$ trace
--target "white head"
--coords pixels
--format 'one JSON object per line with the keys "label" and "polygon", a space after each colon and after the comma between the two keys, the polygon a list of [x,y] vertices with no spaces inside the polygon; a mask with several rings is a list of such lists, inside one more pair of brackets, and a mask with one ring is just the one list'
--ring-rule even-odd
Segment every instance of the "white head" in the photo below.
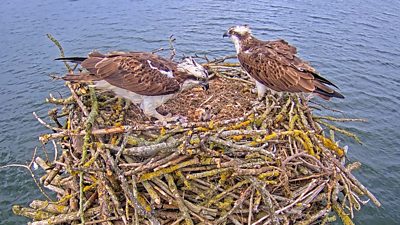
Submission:
{"label": "white head", "polygon": [[208,89],[208,72],[203,66],[199,64],[191,57],[185,57],[178,65],[178,70],[185,72],[193,76],[188,76],[186,80],[184,81],[182,89],[186,89],[191,88],[191,87],[199,85],[203,86],[204,89]]}
{"label": "white head", "polygon": [[241,49],[240,42],[245,39],[249,37],[251,37],[251,30],[249,26],[247,25],[241,25],[237,26],[234,26],[228,29],[228,31],[223,34],[223,37],[230,37],[233,42],[235,45],[235,47],[238,54]]}
{"label": "white head", "polygon": [[244,36],[250,34],[251,34],[251,30],[249,26],[247,25],[237,25],[239,26],[234,26],[230,27],[226,33],[223,35],[226,36],[226,35],[230,36],[234,35],[235,36]]}
{"label": "white head", "polygon": [[184,71],[195,76],[196,77],[202,79],[207,79],[208,77],[208,73],[206,69],[195,61],[192,57],[185,57],[178,65],[178,69],[182,71]]}

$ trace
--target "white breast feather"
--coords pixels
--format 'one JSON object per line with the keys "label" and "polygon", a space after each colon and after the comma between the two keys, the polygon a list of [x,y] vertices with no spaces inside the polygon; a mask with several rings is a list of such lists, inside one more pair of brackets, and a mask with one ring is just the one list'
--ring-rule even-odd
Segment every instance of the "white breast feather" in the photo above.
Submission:
{"label": "white breast feather", "polygon": [[110,84],[106,81],[102,80],[100,81],[95,81],[94,84],[95,88],[112,91],[116,94],[122,97],[126,98],[130,100],[134,103],[136,104],[140,104],[142,102],[143,98],[143,96],[133,92],[129,91],[125,89],[120,88]]}
{"label": "white breast feather", "polygon": [[240,41],[238,38],[239,37],[234,36],[231,36],[231,38],[235,46],[235,48],[238,55],[241,50]]}

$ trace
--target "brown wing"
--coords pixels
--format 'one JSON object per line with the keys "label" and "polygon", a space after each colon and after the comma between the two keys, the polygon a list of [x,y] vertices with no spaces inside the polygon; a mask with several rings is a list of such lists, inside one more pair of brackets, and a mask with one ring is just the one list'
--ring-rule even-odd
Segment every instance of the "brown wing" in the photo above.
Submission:
{"label": "brown wing", "polygon": [[[243,51],[238,54],[238,58],[242,66],[249,74],[251,76],[259,82],[276,91],[301,92],[313,92],[315,89],[313,82],[314,77],[309,72],[301,71],[292,63],[297,63],[298,58],[293,54],[297,53],[295,48],[278,40],[277,42],[267,42],[267,45],[260,45],[248,48],[246,51]],[[280,46],[286,47],[284,48],[278,46]]]}
{"label": "brown wing", "polygon": [[176,64],[168,60],[162,58],[154,54],[139,52],[116,52],[105,55],[95,52],[89,55],[88,59],[82,62],[82,66],[98,78],[95,80],[104,80],[113,85],[142,95],[146,95],[150,96],[170,94],[179,91],[181,85],[175,77],[177,73],[177,68]]}
{"label": "brown wing", "polygon": [[294,66],[299,70],[301,71],[316,72],[314,68],[310,66],[308,62],[302,60],[296,56],[297,52],[297,49],[284,40],[283,39],[279,39],[279,40],[270,41],[266,41],[264,46],[276,52],[277,54],[284,63],[288,65]]}
{"label": "brown wing", "polygon": [[302,60],[296,56],[297,51],[295,47],[290,45],[285,40],[270,41],[264,42],[255,39],[255,42],[251,45],[246,46],[245,50],[238,54],[238,58],[243,68],[255,79],[259,82],[272,89],[277,91],[298,92],[313,92],[325,99],[330,99],[331,97],[344,98],[344,96],[338,92],[325,85],[326,84],[336,87],[333,83],[319,75],[314,68],[310,66],[308,62]]}

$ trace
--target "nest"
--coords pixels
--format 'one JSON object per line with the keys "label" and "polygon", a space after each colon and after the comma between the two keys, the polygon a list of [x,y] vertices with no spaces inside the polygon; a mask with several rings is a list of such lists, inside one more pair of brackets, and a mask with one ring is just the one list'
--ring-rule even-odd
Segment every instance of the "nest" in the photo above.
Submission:
{"label": "nest", "polygon": [[[357,121],[350,119],[327,117],[318,117],[312,114],[310,103],[304,98],[296,94],[276,95],[269,94],[264,100],[257,102],[252,90],[253,86],[237,64],[215,60],[204,64],[212,76],[209,93],[195,89],[180,94],[174,99],[158,109],[162,113],[178,114],[187,119],[176,123],[160,124],[143,115],[139,109],[128,101],[116,97],[109,93],[100,93],[86,86],[67,84],[71,91],[71,97],[57,99],[52,96],[46,101],[57,106],[48,112],[51,123],[37,117],[40,122],[54,132],[40,136],[42,143],[54,143],[55,160],[35,158],[35,162],[47,172],[37,181],[39,187],[44,186],[57,194],[57,200],[51,199],[41,187],[48,200],[34,200],[29,207],[13,206],[14,213],[32,218],[32,224],[259,224],[313,224],[330,222],[335,211],[345,224],[351,224],[354,209],[358,210],[369,199],[379,206],[378,201],[350,172],[361,165],[357,162],[349,164],[344,162],[345,150],[334,141],[334,132],[354,137],[356,135],[327,123],[331,121]],[[330,137],[324,136],[324,131],[330,133]]]}

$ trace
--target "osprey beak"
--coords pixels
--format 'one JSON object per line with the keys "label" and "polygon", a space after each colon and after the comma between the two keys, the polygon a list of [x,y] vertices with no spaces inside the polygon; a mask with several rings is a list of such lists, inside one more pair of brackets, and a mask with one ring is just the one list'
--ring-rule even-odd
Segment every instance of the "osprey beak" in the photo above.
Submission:
{"label": "osprey beak", "polygon": [[203,90],[207,91],[209,88],[209,86],[208,81],[204,81],[199,84],[202,86]]}
{"label": "osprey beak", "polygon": [[227,33],[229,32],[225,32],[222,37],[225,38],[225,37],[229,37],[231,36]]}

